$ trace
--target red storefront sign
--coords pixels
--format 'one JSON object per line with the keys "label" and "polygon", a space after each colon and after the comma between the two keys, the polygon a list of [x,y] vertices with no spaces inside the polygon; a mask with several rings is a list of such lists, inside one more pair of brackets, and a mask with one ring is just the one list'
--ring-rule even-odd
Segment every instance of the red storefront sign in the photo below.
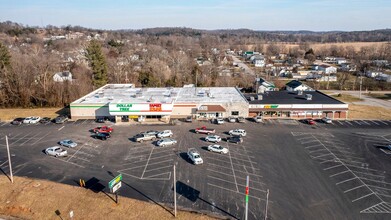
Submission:
{"label": "red storefront sign", "polygon": [[149,104],[150,111],[155,112],[162,111],[161,104]]}

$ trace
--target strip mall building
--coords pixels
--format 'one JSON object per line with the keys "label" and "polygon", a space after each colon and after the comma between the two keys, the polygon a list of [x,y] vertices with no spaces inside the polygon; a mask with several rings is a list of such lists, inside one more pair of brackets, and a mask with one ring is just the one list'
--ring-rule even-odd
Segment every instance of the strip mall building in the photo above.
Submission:
{"label": "strip mall building", "polygon": [[100,117],[107,117],[119,122],[133,122],[156,121],[168,122],[172,119],[183,118],[190,116],[198,120],[207,120],[218,117],[251,117],[255,115],[262,115],[266,118],[268,117],[273,118],[318,117],[326,115],[332,118],[347,118],[348,105],[317,91],[313,92],[312,100],[308,100],[295,96],[286,91],[270,92],[263,96],[253,95],[243,95],[236,87],[205,87],[199,88],[188,86],[177,88],[135,88],[133,84],[108,84],[73,102],[70,105],[71,116],[72,120],[83,119],[94,119]]}

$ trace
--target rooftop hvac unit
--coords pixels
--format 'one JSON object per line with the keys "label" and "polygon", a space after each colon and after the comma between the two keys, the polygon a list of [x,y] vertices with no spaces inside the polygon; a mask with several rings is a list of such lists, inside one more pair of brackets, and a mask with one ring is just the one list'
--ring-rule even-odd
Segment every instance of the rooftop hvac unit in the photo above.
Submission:
{"label": "rooftop hvac unit", "polygon": [[255,97],[251,96],[250,99],[250,101],[254,101],[255,99]]}
{"label": "rooftop hvac unit", "polygon": [[310,94],[306,94],[305,98],[306,96],[306,100],[312,100],[312,95]]}
{"label": "rooftop hvac unit", "polygon": [[263,96],[262,95],[258,95],[257,98],[259,100],[263,100]]}
{"label": "rooftop hvac unit", "polygon": [[299,95],[303,95],[303,91],[302,90],[298,90],[297,93]]}

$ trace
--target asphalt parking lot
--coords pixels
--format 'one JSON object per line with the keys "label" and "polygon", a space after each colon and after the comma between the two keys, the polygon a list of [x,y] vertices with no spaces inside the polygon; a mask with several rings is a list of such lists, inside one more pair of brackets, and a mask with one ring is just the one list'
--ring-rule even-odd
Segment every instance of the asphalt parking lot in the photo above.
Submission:
{"label": "asphalt parking lot", "polygon": [[[0,168],[8,174],[7,156],[4,136],[8,136],[11,149],[14,175],[38,178],[74,185],[81,179],[94,183],[93,191],[102,189],[108,193],[107,183],[120,172],[123,176],[123,186],[118,194],[125,196],[167,205],[173,205],[173,165],[176,164],[176,181],[178,206],[184,209],[195,210],[232,219],[244,219],[246,176],[250,178],[249,205],[249,219],[264,219],[265,212],[267,189],[269,193],[268,219],[385,219],[391,215],[391,176],[388,172],[391,167],[391,155],[388,151],[374,147],[379,144],[391,143],[391,121],[369,120],[336,121],[332,124],[317,123],[311,126],[294,120],[266,120],[261,125],[249,121],[243,124],[227,123],[220,125],[198,122],[175,125],[139,125],[135,126],[113,125],[114,131],[112,137],[107,142],[91,138],[89,130],[100,125],[91,120],[79,120],[59,125],[53,124],[38,124],[15,126],[5,123],[0,123]],[[211,143],[204,142],[205,135],[195,133],[191,130],[202,125],[215,128],[218,135],[227,137],[227,131],[237,128],[243,128],[248,132],[242,144],[224,142],[219,143],[230,150],[228,154],[218,154],[207,151],[206,147]],[[178,143],[173,146],[161,148],[155,146],[153,142],[137,143],[129,139],[140,132],[150,130],[164,130],[171,129]],[[67,148],[69,156],[62,158],[49,157],[42,152],[45,148],[55,146],[59,140],[70,138],[77,142],[78,146],[72,149]],[[187,149],[195,147],[199,151],[204,161],[203,165],[192,165],[186,156]]]}

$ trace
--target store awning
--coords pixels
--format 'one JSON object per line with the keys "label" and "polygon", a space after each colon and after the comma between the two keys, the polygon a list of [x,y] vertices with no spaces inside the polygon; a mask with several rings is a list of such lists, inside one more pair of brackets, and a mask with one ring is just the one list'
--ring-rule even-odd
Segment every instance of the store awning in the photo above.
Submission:
{"label": "store awning", "polygon": [[220,105],[201,105],[197,111],[197,113],[201,113],[218,112],[225,112],[226,110],[225,108]]}

